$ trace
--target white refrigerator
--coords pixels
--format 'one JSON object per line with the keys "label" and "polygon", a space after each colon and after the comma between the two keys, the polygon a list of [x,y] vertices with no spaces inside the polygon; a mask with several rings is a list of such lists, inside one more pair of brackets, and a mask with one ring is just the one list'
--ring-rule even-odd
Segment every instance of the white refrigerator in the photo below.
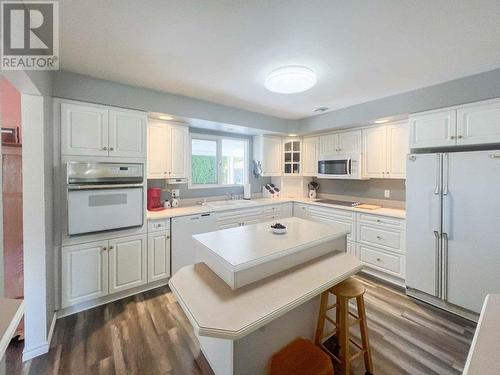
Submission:
{"label": "white refrigerator", "polygon": [[462,315],[467,317],[474,316],[468,312],[479,313],[485,297],[490,293],[500,293],[500,150],[421,154],[408,155],[406,188],[407,230],[406,284],[408,294],[449,310],[460,313],[462,309],[466,310]]}

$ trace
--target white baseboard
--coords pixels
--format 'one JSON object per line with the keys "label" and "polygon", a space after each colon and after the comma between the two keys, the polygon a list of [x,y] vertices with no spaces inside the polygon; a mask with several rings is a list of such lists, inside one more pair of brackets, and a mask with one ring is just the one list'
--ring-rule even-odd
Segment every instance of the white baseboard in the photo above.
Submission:
{"label": "white baseboard", "polygon": [[24,363],[25,362],[43,354],[47,353],[49,350],[57,319],[57,314],[54,312],[49,330],[46,342],[40,345],[30,349],[24,348],[23,355],[22,359]]}

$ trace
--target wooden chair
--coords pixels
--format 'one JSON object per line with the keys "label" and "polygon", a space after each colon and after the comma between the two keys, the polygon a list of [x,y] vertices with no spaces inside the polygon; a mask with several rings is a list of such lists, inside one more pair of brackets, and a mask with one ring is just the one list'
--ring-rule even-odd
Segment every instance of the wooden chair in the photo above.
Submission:
{"label": "wooden chair", "polygon": [[[366,374],[373,374],[373,366],[371,356],[371,351],[369,343],[364,300],[363,296],[365,292],[363,284],[353,278],[349,278],[343,282],[331,288],[323,293],[321,297],[321,302],[315,339],[315,343],[320,347],[337,362],[339,363],[343,375],[348,375],[351,367],[351,362],[360,355],[364,355],[364,361]],[[339,348],[339,355],[335,354],[324,345],[325,341],[336,334],[337,341]],[[360,326],[361,338],[361,344],[350,338],[349,328],[358,322]],[[349,299],[355,298],[357,303],[358,317],[349,311]],[[334,326],[334,330],[326,334],[324,332],[326,320]],[[336,303],[328,306],[328,301],[330,292],[336,296]],[[336,316],[335,320],[328,316],[327,312],[334,308],[336,309]],[[351,356],[350,351],[350,342],[360,350]]]}
{"label": "wooden chair", "polygon": [[298,338],[273,355],[269,363],[268,375],[333,375],[334,373],[332,362],[328,355],[310,341],[302,338]]}

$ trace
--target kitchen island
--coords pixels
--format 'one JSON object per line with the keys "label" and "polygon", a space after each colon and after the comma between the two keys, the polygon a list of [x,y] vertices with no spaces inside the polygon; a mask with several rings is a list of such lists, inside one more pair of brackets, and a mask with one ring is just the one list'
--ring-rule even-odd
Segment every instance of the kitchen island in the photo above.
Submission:
{"label": "kitchen island", "polygon": [[[297,337],[313,339],[319,306],[319,294],[361,270],[362,266],[359,260],[345,252],[347,230],[333,225],[327,225],[296,218],[282,220],[285,225],[297,232],[280,235],[269,234],[271,222],[207,233],[195,237],[205,249],[199,251],[209,251],[224,260],[229,270],[251,269],[259,264],[268,273],[262,273],[262,279],[234,289],[215,273],[221,269],[212,270],[204,262],[184,267],[173,276],[168,284],[191,323],[200,342],[201,349],[214,371],[218,375],[243,374],[265,374],[268,361],[273,354]],[[325,253],[318,251],[316,256],[297,264],[295,254],[303,254],[309,250],[325,249],[329,243],[331,248]],[[280,258],[291,268],[275,267]],[[269,275],[268,261],[278,273]],[[232,254],[227,253],[228,244],[232,244],[234,250]],[[262,270],[253,268],[254,274]]]}

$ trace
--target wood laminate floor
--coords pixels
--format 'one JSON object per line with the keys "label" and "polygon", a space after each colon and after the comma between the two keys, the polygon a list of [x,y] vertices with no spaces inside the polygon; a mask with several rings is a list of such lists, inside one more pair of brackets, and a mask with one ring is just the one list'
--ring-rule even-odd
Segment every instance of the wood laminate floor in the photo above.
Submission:
{"label": "wood laminate floor", "polygon": [[[26,363],[21,364],[22,344],[11,343],[6,355],[7,375],[82,374],[213,374],[201,353],[188,321],[168,287],[164,287],[121,300],[58,320],[49,353]],[[365,298],[370,338],[376,375],[422,374],[429,375],[461,374],[475,328],[474,324],[423,304],[417,303],[402,292],[365,277],[358,277],[367,287]],[[356,375],[364,374],[364,369],[361,361],[356,361],[352,373]],[[359,337],[359,330],[353,328],[353,337]],[[350,308],[355,312],[353,304]]]}

